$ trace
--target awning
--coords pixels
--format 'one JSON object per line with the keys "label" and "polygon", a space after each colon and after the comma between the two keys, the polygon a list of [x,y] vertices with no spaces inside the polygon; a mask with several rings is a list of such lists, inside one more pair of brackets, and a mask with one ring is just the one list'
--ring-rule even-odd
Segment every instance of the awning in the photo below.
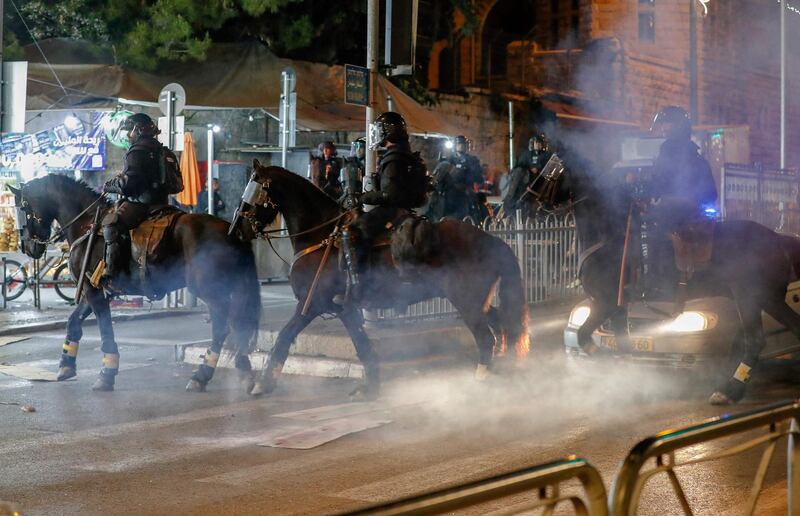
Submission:
{"label": "awning", "polygon": [[[187,91],[187,105],[226,108],[263,108],[277,115],[280,98],[281,71],[289,66],[295,69],[297,80],[297,122],[300,130],[365,131],[365,111],[363,107],[344,104],[344,67],[277,58],[263,44],[252,43],[218,44],[210,48],[206,61],[177,64],[157,75],[106,64],[52,64],[52,69],[44,63],[30,63],[28,74],[28,110],[92,108],[113,108],[120,98],[142,101],[155,102],[163,86],[172,82],[180,83]],[[398,88],[385,77],[379,75],[375,89],[378,112],[388,110],[387,95],[392,97],[394,110],[405,116],[411,133],[423,135],[453,135],[460,131],[441,115],[421,105]]]}

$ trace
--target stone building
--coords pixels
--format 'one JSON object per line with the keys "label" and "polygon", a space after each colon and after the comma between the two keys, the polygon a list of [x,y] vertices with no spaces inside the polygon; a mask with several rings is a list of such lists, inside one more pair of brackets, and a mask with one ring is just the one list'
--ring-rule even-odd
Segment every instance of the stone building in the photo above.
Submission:
{"label": "stone building", "polygon": [[[665,105],[676,104],[692,110],[697,125],[717,127],[737,125],[749,127],[750,160],[775,167],[779,162],[780,69],[779,48],[780,4],[772,0],[476,0],[477,27],[470,35],[433,41],[427,60],[428,87],[443,92],[441,108],[473,127],[465,117],[477,117],[464,108],[465,104],[489,105],[491,96],[531,96],[542,100],[565,117],[605,130],[609,127],[648,127],[654,112]],[[797,165],[800,160],[800,100],[792,93],[800,83],[800,12],[791,9],[787,14],[788,78],[787,165]],[[494,143],[494,150],[484,149],[484,159],[495,160],[508,152],[496,146],[507,134],[507,119],[496,109],[493,124],[487,121],[478,124],[481,139]],[[528,136],[521,127],[519,145]],[[466,21],[457,15],[457,26]]]}

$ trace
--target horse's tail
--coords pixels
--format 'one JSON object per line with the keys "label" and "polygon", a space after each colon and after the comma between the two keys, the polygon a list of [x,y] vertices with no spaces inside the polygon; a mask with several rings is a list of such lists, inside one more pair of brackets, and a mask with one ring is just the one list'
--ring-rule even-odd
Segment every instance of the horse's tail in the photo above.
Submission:
{"label": "horse's tail", "polygon": [[240,346],[250,345],[258,329],[261,312],[261,305],[260,286],[257,276],[254,253],[249,243],[239,243],[240,250],[238,258],[233,265],[235,272],[231,294],[230,317],[231,329],[241,338]]}
{"label": "horse's tail", "polygon": [[506,244],[499,247],[498,259],[500,283],[498,295],[499,299],[499,312],[501,325],[507,339],[506,343],[509,351],[515,349],[518,357],[523,357],[528,354],[530,347],[528,329],[528,309],[525,297],[524,283],[516,256]]}
{"label": "horse's tail", "polygon": [[782,234],[782,247],[785,253],[791,267],[790,274],[790,282],[800,279],[800,237],[792,235]]}

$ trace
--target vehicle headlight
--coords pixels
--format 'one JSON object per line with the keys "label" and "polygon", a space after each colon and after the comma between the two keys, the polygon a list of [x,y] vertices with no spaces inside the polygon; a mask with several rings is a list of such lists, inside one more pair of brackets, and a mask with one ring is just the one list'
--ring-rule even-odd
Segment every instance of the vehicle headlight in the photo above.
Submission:
{"label": "vehicle headlight", "polygon": [[575,327],[577,328],[582,326],[588,318],[590,314],[591,310],[588,306],[577,306],[570,314],[568,322],[569,326]]}
{"label": "vehicle headlight", "polygon": [[703,312],[692,311],[688,311],[680,314],[673,320],[665,324],[663,329],[667,332],[678,332],[678,333],[703,331],[714,326],[710,323],[714,319]]}

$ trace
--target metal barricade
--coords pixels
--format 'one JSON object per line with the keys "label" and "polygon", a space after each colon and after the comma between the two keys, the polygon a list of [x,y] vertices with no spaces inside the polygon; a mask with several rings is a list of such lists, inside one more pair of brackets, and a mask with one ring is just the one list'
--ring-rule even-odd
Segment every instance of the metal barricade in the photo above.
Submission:
{"label": "metal barricade", "polygon": [[[759,464],[744,514],[753,514],[767,470],[779,439],[788,435],[787,480],[789,515],[800,515],[800,505],[795,498],[800,492],[800,480],[796,468],[800,453],[795,441],[799,431],[800,405],[796,402],[784,402],[736,415],[725,415],[682,429],[666,431],[639,442],[628,455],[614,481],[609,499],[609,513],[619,516],[635,515],[644,486],[648,480],[658,473],[666,473],[685,514],[692,514],[691,507],[675,472],[677,468],[715,460],[741,453],[763,444],[767,444]],[[692,446],[745,433],[766,426],[765,434],[731,446],[721,451],[710,453],[681,462],[676,461],[675,452]],[[655,467],[642,471],[649,459],[655,459]]]}
{"label": "metal barricade", "polygon": [[[576,297],[581,293],[577,280],[578,264],[580,253],[575,225],[574,215],[570,212],[563,216],[549,215],[534,219],[522,220],[518,211],[516,219],[487,219],[481,226],[488,233],[501,239],[510,246],[518,260],[525,288],[526,301],[531,304]],[[398,313],[393,310],[378,310],[377,321],[428,319],[453,316],[458,313],[451,303],[445,299],[438,298],[411,305],[405,313]]]}
{"label": "metal barricade", "polygon": [[800,233],[800,175],[796,169],[766,169],[759,167],[726,163],[722,169],[720,203],[722,215],[726,220],[752,220],[772,229],[790,233]]}
{"label": "metal barricade", "polygon": [[[501,499],[528,491],[536,491],[536,499],[517,504],[498,514],[517,514],[544,507],[546,514],[562,503],[571,503],[575,513],[580,515],[603,516],[608,514],[606,504],[606,491],[600,475],[596,469],[583,459],[572,456],[565,459],[512,472],[465,484],[364,509],[350,514],[357,515],[416,515],[441,514]],[[584,496],[561,494],[561,484],[577,479],[581,483]]]}

